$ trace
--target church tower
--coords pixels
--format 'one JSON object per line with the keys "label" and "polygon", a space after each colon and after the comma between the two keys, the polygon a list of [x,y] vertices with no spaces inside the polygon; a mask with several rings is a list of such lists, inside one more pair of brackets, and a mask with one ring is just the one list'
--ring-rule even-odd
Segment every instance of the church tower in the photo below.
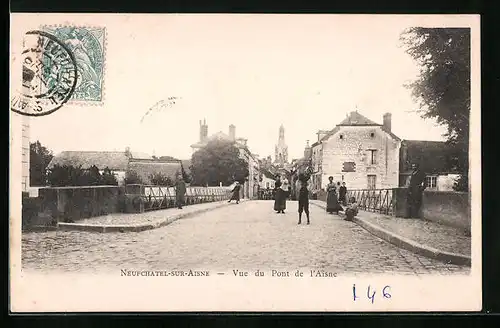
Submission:
{"label": "church tower", "polygon": [[279,136],[277,145],[275,147],[275,164],[277,164],[281,166],[283,166],[288,163],[288,148],[286,144],[285,145],[284,128],[282,124],[279,129]]}

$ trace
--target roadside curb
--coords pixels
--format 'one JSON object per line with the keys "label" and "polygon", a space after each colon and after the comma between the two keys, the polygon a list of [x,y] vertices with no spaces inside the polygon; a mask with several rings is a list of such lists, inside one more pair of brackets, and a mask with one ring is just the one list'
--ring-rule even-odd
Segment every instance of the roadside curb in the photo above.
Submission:
{"label": "roadside curb", "polygon": [[[465,255],[447,252],[423,245],[382,228],[364,219],[356,217],[352,221],[372,234],[398,247],[423,256],[441,261],[450,264],[471,266],[471,257]],[[311,202],[315,205],[321,208],[327,207],[316,202]]]}
{"label": "roadside curb", "polygon": [[[58,230],[65,231],[82,231],[102,233],[121,232],[140,232],[159,228],[172,223],[178,220],[203,213],[230,205],[226,200],[225,202],[213,207],[200,209],[185,213],[180,213],[172,215],[159,222],[133,225],[97,225],[73,223],[67,223],[59,222],[57,225]],[[240,203],[244,202],[246,200],[241,200]]]}

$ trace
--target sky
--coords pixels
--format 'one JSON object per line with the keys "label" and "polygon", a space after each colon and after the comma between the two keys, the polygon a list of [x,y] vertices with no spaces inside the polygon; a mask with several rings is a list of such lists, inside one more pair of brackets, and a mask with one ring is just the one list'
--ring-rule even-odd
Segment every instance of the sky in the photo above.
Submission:
{"label": "sky", "polygon": [[[417,77],[418,67],[400,46],[399,35],[411,21],[398,19],[319,15],[312,16],[276,15],[256,16],[250,15],[202,16],[174,15],[170,16],[113,15],[94,18],[93,25],[106,26],[107,34],[104,81],[105,94],[102,106],[66,105],[49,116],[30,118],[30,138],[32,142],[38,140],[56,154],[65,150],[130,150],[158,156],[166,155],[184,159],[190,158],[192,152],[190,145],[197,142],[199,137],[199,120],[206,119],[209,135],[220,131],[227,132],[230,124],[236,125],[236,136],[248,139],[250,150],[261,157],[274,156],[274,147],[277,142],[279,125],[284,124],[290,159],[301,157],[307,140],[316,142],[316,131],[333,129],[353,109],[381,125],[383,113],[392,112],[392,131],[402,139],[443,140],[444,127],[438,127],[434,121],[421,119],[415,111],[419,108],[404,85]],[[152,113],[141,122],[143,115],[158,102],[171,97],[181,98],[174,105]]]}

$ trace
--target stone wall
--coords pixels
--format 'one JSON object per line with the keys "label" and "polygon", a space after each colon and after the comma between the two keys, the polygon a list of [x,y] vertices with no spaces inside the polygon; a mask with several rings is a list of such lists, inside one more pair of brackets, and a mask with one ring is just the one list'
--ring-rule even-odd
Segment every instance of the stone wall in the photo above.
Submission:
{"label": "stone wall", "polygon": [[[161,201],[161,205],[152,209],[170,208],[175,206],[175,188],[171,187],[148,186],[136,184],[124,187],[112,186],[53,187],[39,188],[39,197],[30,198],[27,192],[23,194],[23,228],[46,226],[54,226],[59,222],[74,222],[86,218],[120,212],[133,213],[145,212],[152,203]],[[186,205],[226,200],[230,198],[231,194],[229,187],[187,187],[186,194]]]}
{"label": "stone wall", "polygon": [[76,221],[81,219],[114,213],[120,211],[120,196],[124,194],[124,190],[117,186],[84,186],[82,187],[52,187],[39,189],[39,196],[41,203],[37,224],[44,225],[48,222],[67,222]]}
{"label": "stone wall", "polygon": [[[393,188],[398,186],[399,178],[399,154],[400,142],[391,137],[378,126],[342,126],[338,132],[331,136],[328,140],[324,142],[322,164],[322,188],[325,188],[328,181],[328,176],[333,176],[335,181],[345,181],[349,189],[364,189],[368,188],[368,175],[376,175],[376,189]],[[356,165],[356,172],[342,172],[344,162],[354,162]],[[375,163],[371,163],[370,149],[376,150]]]}
{"label": "stone wall", "polygon": [[[471,225],[471,211],[469,195],[468,193],[448,191],[424,191],[423,195],[421,211],[421,217],[427,220],[437,222],[445,225],[452,226],[463,229],[470,233]],[[408,217],[408,206],[407,202],[408,188],[392,188],[393,216],[405,218]],[[317,199],[326,202],[327,193],[323,190],[317,193]]]}
{"label": "stone wall", "polygon": [[428,220],[451,226],[462,228],[470,233],[471,225],[471,211],[469,195],[468,193],[448,191],[424,191],[423,196],[421,212],[422,217]]}

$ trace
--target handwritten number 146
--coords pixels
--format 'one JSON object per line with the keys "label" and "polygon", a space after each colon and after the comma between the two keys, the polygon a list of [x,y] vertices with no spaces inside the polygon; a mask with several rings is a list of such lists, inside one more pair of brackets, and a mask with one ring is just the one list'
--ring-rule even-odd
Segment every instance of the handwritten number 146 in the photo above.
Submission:
{"label": "handwritten number 146", "polygon": [[[367,288],[367,292],[366,295],[369,300],[371,300],[372,305],[373,304],[377,293],[376,289],[371,289],[371,288],[370,284]],[[382,296],[387,299],[391,298],[390,290],[390,286],[385,286],[382,290]],[[357,294],[356,286],[357,285],[353,284],[353,297],[354,301],[355,301],[360,298]]]}

